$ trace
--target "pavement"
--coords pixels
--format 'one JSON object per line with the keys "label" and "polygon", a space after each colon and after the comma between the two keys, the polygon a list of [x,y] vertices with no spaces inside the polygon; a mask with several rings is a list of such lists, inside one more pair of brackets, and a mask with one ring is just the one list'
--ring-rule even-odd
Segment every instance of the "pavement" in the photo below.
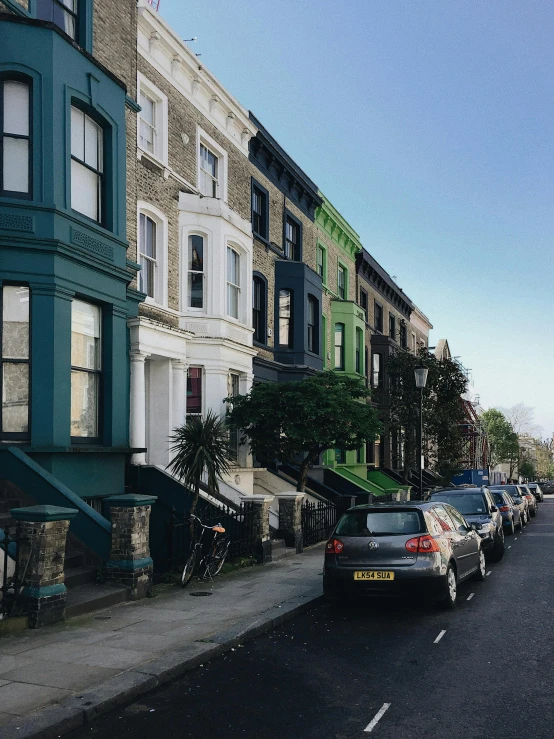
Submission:
{"label": "pavement", "polygon": [[231,650],[314,606],[322,597],[323,544],[275,562],[237,571],[219,577],[212,583],[192,582],[184,590],[174,586],[158,586],[155,598],[115,606],[56,625],[0,638],[0,739],[57,737]]}
{"label": "pavement", "polygon": [[183,739],[350,739],[369,737],[383,739],[550,739],[554,736],[554,639],[551,625],[554,614],[554,499],[548,498],[522,534],[506,537],[506,553],[501,563],[488,564],[485,582],[468,581],[460,586],[457,607],[451,612],[404,601],[370,601],[334,610],[319,600],[305,613],[187,673],[70,732],[64,739],[127,739],[174,736]]}

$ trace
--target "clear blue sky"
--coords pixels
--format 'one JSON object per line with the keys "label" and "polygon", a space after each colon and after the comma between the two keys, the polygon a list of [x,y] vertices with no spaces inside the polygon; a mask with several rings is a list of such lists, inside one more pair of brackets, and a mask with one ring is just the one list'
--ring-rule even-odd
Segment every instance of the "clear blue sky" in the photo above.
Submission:
{"label": "clear blue sky", "polygon": [[365,246],[433,322],[432,343],[447,337],[452,350],[472,372],[484,407],[522,402],[535,408],[535,419],[549,436],[554,430],[554,395],[551,390],[554,367],[554,270],[552,248],[554,217],[553,143],[554,123],[554,5],[548,0],[264,0],[161,0],[160,13],[183,38],[199,37],[191,47],[200,54],[199,60],[260,120],[358,231]]}

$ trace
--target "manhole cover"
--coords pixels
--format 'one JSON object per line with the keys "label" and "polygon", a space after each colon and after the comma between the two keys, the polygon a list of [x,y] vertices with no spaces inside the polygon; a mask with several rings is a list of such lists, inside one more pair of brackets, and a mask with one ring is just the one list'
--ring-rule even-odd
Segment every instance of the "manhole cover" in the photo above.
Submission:
{"label": "manhole cover", "polygon": [[190,595],[193,596],[210,596],[214,593],[210,592],[204,591],[201,591],[197,592],[191,592]]}

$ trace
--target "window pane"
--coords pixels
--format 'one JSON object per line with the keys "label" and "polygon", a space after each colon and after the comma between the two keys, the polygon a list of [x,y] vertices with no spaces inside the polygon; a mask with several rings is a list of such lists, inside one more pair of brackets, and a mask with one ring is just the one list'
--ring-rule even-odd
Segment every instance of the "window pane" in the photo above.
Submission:
{"label": "window pane", "polygon": [[29,86],[22,82],[8,80],[4,82],[4,112],[3,129],[4,133],[10,133],[25,136],[29,136]]}
{"label": "window pane", "polygon": [[99,376],[94,373],[71,370],[71,436],[78,437],[92,438],[98,436],[98,402]]}
{"label": "window pane", "polygon": [[153,101],[143,93],[141,91],[140,98],[140,105],[142,109],[140,112],[140,117],[152,126],[154,125],[154,107],[155,105]]}
{"label": "window pane", "polygon": [[71,366],[95,370],[100,370],[100,326],[101,312],[99,307],[79,300],[73,300],[72,305]]}
{"label": "window pane", "polygon": [[192,367],[188,369],[187,384],[187,405],[186,410],[187,414],[200,414],[202,411],[202,369],[198,367]]}
{"label": "window pane", "polygon": [[3,366],[2,387],[2,431],[12,433],[26,433],[28,429],[28,406],[29,384],[29,365],[25,363],[12,363],[4,362]]}
{"label": "window pane", "polygon": [[201,272],[203,271],[203,252],[204,240],[201,236],[195,235],[191,235],[189,238],[189,270]]}
{"label": "window pane", "polygon": [[289,290],[280,290],[279,295],[279,344],[283,346],[291,346],[292,333],[291,330],[291,294]]}
{"label": "window pane", "polygon": [[237,319],[238,319],[239,293],[239,288],[231,284],[227,284],[228,298],[228,302],[227,311],[228,315]]}
{"label": "window pane", "polygon": [[156,223],[144,214],[140,214],[140,229],[139,233],[140,237],[140,253],[156,260]]}
{"label": "window pane", "polygon": [[4,137],[3,158],[3,190],[24,193],[29,193],[29,141],[26,139],[20,139]]}
{"label": "window pane", "polygon": [[29,355],[29,289],[21,286],[4,286],[3,291],[2,355],[3,359],[26,359]]}
{"label": "window pane", "polygon": [[98,147],[99,140],[101,136],[101,129],[91,118],[85,115],[84,118],[85,155],[85,162],[94,169],[101,170],[99,166]]}
{"label": "window pane", "polygon": [[140,290],[152,298],[156,298],[155,291],[156,262],[141,256],[140,259],[140,265],[141,267],[139,284]]}
{"label": "window pane", "polygon": [[71,164],[71,207],[75,210],[95,220],[99,220],[100,216],[99,207],[99,175],[83,166],[78,162],[72,159]]}
{"label": "window pane", "polygon": [[71,109],[71,154],[83,161],[85,157],[84,128],[84,122],[85,114],[80,110],[72,106]]}
{"label": "window pane", "polygon": [[239,285],[239,255],[232,248],[228,247],[227,250],[227,280],[235,285]]}
{"label": "window pane", "polygon": [[199,273],[189,272],[188,281],[189,307],[196,308],[203,308],[203,274]]}

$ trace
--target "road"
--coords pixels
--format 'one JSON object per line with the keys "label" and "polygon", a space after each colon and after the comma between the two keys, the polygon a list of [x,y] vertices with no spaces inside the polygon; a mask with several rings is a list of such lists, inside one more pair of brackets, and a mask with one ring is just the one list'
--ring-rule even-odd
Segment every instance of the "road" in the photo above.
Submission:
{"label": "road", "polygon": [[269,634],[259,638],[116,711],[66,736],[75,739],[86,737],[117,739],[143,737],[175,739],[349,739],[371,735],[383,739],[550,739],[554,734],[554,629],[554,499],[549,497],[524,533],[506,539],[507,549],[503,562],[488,567],[489,574],[484,583],[469,582],[460,587],[457,609],[447,612],[399,603],[361,604],[335,614],[325,603]]}

